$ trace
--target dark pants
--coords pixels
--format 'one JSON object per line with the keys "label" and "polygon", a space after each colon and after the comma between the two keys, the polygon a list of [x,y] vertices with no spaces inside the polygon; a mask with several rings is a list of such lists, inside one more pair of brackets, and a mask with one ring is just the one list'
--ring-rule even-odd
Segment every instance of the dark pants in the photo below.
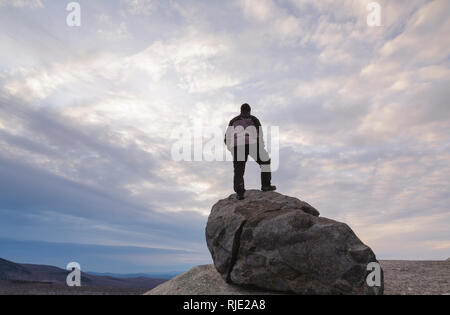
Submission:
{"label": "dark pants", "polygon": [[249,155],[260,165],[261,171],[261,186],[271,186],[271,176],[270,163],[271,163],[269,155],[265,148],[255,144],[248,145],[248,144],[244,146],[238,146],[234,147],[233,153],[234,179],[234,191],[239,194],[243,194],[245,191],[244,176],[245,170],[245,166]]}

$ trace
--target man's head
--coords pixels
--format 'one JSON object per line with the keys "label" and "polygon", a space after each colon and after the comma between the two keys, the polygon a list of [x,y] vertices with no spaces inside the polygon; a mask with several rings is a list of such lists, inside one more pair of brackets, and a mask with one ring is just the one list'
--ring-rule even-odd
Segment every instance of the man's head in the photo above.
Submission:
{"label": "man's head", "polygon": [[246,103],[242,105],[241,108],[241,113],[244,114],[250,114],[251,110],[251,108],[249,104]]}

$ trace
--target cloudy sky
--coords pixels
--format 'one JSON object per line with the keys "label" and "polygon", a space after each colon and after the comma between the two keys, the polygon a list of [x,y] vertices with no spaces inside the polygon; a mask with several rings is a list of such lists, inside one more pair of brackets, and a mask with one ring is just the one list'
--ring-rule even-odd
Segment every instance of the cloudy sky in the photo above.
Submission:
{"label": "cloudy sky", "polygon": [[[83,269],[101,272],[138,272],[184,270],[194,265],[212,263],[204,238],[205,223],[213,203],[232,194],[232,165],[228,162],[178,162],[171,160],[171,148],[176,140],[171,132],[180,127],[189,132],[196,123],[223,131],[242,103],[248,102],[264,126],[280,126],[280,168],[272,175],[279,192],[303,199],[318,209],[323,216],[349,223],[358,236],[382,259],[445,259],[450,253],[450,0],[380,0],[382,25],[374,28],[367,25],[367,0],[322,1],[292,0],[104,0],[80,0],[81,27],[69,27],[66,22],[68,1],[34,0],[0,1],[0,257],[17,261],[63,265],[77,260]],[[259,188],[259,170],[255,163],[247,164],[246,188]]]}

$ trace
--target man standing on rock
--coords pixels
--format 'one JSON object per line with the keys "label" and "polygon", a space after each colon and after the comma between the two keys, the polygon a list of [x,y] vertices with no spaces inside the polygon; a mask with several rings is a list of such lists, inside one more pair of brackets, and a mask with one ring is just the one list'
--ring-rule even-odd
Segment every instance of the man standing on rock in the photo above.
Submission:
{"label": "man standing on rock", "polygon": [[241,106],[241,114],[232,119],[229,124],[225,136],[225,143],[233,156],[234,176],[234,190],[237,194],[237,199],[243,200],[245,191],[244,178],[245,166],[249,155],[260,165],[261,171],[261,191],[272,191],[277,190],[275,186],[271,185],[271,179],[270,158],[268,153],[265,148],[262,130],[260,122],[256,117],[251,115],[251,107],[246,103]]}

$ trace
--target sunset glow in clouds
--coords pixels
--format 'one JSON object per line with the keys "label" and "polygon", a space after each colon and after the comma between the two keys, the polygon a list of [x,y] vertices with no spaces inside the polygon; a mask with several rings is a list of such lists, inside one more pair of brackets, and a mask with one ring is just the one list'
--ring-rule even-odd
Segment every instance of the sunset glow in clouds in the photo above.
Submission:
{"label": "sunset glow in clouds", "polygon": [[[378,1],[382,9],[382,26],[367,26],[367,1],[245,0],[216,1],[180,0],[91,0],[81,1],[81,27],[66,26],[66,1],[34,0],[0,1],[0,244],[0,257],[18,261],[64,265],[69,261],[76,260],[89,271],[111,272],[183,270],[190,266],[212,262],[203,237],[206,220],[213,203],[232,194],[232,165],[228,162],[174,162],[170,155],[172,129],[182,127],[190,131],[196,123],[224,129],[231,118],[237,114],[241,103],[248,102],[263,125],[280,127],[280,168],[272,175],[279,192],[302,199],[317,208],[323,216],[346,222],[380,259],[443,259],[450,256],[450,2],[446,0],[423,1],[419,0]],[[255,163],[247,163],[246,187],[259,188],[259,169]],[[48,252],[28,250],[42,245]]]}

